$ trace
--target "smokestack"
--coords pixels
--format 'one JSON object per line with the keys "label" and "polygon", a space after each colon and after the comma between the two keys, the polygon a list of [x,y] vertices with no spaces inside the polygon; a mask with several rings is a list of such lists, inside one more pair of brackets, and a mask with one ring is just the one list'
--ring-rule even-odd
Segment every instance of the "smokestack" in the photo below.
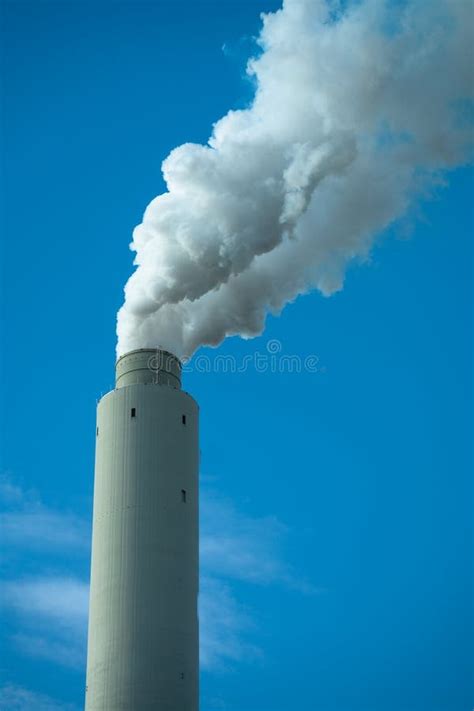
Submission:
{"label": "smokestack", "polygon": [[169,352],[155,349],[140,349],[124,354],[116,363],[116,387],[99,401],[97,415],[92,554],[85,711],[141,711],[146,709],[198,711],[198,406],[194,399],[181,389],[181,368],[178,359]]}

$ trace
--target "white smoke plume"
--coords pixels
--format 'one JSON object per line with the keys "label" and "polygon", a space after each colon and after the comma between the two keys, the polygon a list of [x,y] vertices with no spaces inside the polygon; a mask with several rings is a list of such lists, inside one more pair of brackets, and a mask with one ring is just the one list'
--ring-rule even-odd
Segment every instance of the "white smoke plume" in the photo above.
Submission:
{"label": "white smoke plume", "polygon": [[336,0],[284,0],[282,10],[263,16],[259,57],[249,60],[248,73],[255,79],[255,96],[249,108],[230,112],[215,124],[207,146],[186,143],[172,151],[162,165],[168,191],[152,200],[133,236],[136,269],[125,287],[125,302],[118,315],[118,354],[140,347],[162,346],[182,357],[191,355],[200,345],[217,345],[228,335],[254,336],[262,333],[267,312],[276,313],[302,293],[317,287],[326,296],[342,288],[345,270],[352,260],[366,258],[379,233],[405,214],[412,203],[438,182],[442,173],[471,159],[473,83],[472,69],[473,7],[471,0],[364,0],[343,5]]}

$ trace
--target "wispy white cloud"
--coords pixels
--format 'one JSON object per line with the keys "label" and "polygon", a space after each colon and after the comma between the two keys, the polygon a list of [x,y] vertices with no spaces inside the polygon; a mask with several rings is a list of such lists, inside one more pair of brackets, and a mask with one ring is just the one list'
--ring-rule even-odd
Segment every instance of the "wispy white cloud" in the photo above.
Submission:
{"label": "wispy white cloud", "polygon": [[6,474],[0,474],[0,501],[2,504],[13,505],[22,501],[24,497],[24,491]]}
{"label": "wispy white cloud", "polygon": [[262,651],[249,640],[254,637],[257,626],[255,613],[245,607],[236,595],[234,581],[263,585],[278,585],[307,594],[315,594],[320,590],[298,576],[286,562],[282,551],[284,539],[290,532],[275,516],[252,517],[239,512],[233,504],[208,491],[204,491],[201,500],[200,564],[201,568],[200,591],[200,632],[201,666],[205,669],[221,669],[242,661],[253,662],[262,656]]}
{"label": "wispy white cloud", "polygon": [[11,639],[18,649],[29,656],[38,657],[69,667],[82,669],[85,661],[89,585],[81,580],[69,577],[44,577],[4,582],[2,600],[5,607],[15,614],[21,625],[21,632],[12,635]]}
{"label": "wispy white cloud", "polygon": [[0,688],[0,708],[4,711],[79,711],[78,707],[72,704],[59,701],[48,696],[13,684],[7,684]]}
{"label": "wispy white cloud", "polygon": [[2,508],[0,515],[0,527],[4,544],[13,547],[31,548],[37,550],[43,550],[88,551],[90,544],[90,526],[89,522],[73,513],[66,511],[59,511],[46,507],[37,494],[31,490],[24,490],[4,475],[0,479],[0,501]]}
{"label": "wispy white cloud", "polygon": [[59,636],[56,630],[49,629],[37,634],[30,632],[18,633],[11,636],[11,640],[17,650],[27,657],[44,660],[60,666],[83,672],[85,668],[86,658],[86,640],[85,635],[79,635],[75,633]]}
{"label": "wispy white cloud", "polygon": [[216,578],[201,575],[200,586],[199,611],[200,625],[200,664],[203,669],[224,669],[230,664],[242,661],[254,661],[262,656],[261,650],[246,639],[246,633],[251,632],[255,626],[251,617],[242,605],[236,599],[229,585]]}
{"label": "wispy white cloud", "polygon": [[[63,666],[80,669],[84,669],[85,657],[88,604],[88,584],[69,573],[53,574],[48,572],[41,575],[2,580],[1,605],[9,614],[9,620],[19,630],[11,634],[10,642],[26,656],[43,658]],[[2,475],[0,479],[0,524],[4,554],[6,559],[27,553],[37,566],[43,555],[48,555],[48,566],[51,566],[51,556],[61,556],[55,567],[64,567],[64,556],[88,553],[90,544],[89,525],[86,520],[68,511],[55,510],[45,505],[35,491],[21,487],[9,477]]]}
{"label": "wispy white cloud", "polygon": [[63,628],[81,629],[87,620],[88,606],[88,584],[70,577],[45,577],[6,582],[3,586],[3,596],[7,604],[21,614],[28,617],[38,615],[58,624]]}
{"label": "wispy white cloud", "polygon": [[280,580],[286,576],[285,567],[277,546],[286,529],[275,517],[252,518],[237,511],[231,503],[210,494],[202,495],[201,514],[200,557],[201,569],[211,574],[259,583],[271,583]]}
{"label": "wispy white cloud", "polygon": [[238,511],[232,503],[206,491],[202,497],[201,505],[200,558],[201,570],[206,574],[261,584],[280,584],[307,594],[319,593],[320,589],[316,587],[296,573],[285,559],[283,548],[284,539],[289,535],[289,529],[274,516],[251,517]]}
{"label": "wispy white cloud", "polygon": [[69,550],[76,549],[89,550],[89,534],[86,522],[72,514],[51,511],[39,504],[26,509],[9,513],[0,513],[0,526],[5,542],[40,549],[48,548]]}

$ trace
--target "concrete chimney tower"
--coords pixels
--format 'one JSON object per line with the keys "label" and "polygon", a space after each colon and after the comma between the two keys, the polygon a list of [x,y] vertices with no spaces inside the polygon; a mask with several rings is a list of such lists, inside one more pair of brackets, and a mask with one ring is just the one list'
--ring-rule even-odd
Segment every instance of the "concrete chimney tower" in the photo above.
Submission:
{"label": "concrete chimney tower", "polygon": [[197,612],[198,576],[198,406],[191,396],[181,390],[181,369],[179,361],[169,352],[153,349],[140,349],[125,354],[116,363],[116,387],[99,401],[97,415],[92,554],[85,711],[198,711],[198,617]]}

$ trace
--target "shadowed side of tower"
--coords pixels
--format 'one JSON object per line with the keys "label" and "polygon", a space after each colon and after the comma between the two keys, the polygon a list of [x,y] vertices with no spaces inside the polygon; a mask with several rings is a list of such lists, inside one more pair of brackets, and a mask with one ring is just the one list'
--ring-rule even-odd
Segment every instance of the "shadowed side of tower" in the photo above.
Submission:
{"label": "shadowed side of tower", "polygon": [[85,711],[198,711],[198,622],[197,611],[198,575],[198,406],[190,396],[181,390],[180,362],[166,350],[142,349],[123,355],[116,364],[116,388],[100,400],[97,411],[96,453],[89,625]]}

